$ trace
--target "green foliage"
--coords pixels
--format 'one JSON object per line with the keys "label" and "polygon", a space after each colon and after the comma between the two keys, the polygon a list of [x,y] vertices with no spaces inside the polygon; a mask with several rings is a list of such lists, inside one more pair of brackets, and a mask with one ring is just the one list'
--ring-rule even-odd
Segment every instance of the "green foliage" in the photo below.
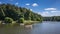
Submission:
{"label": "green foliage", "polygon": [[40,19],[38,18],[35,20],[40,21]]}
{"label": "green foliage", "polygon": [[19,20],[20,18],[24,18],[24,20],[26,20],[37,21],[37,20],[40,21],[40,19],[42,16],[38,14],[33,12],[29,9],[20,7],[14,5],[8,4],[0,4],[0,20],[4,20],[4,18],[9,17],[13,19],[15,21]]}
{"label": "green foliage", "polygon": [[24,18],[19,18],[18,23],[24,23]]}
{"label": "green foliage", "polygon": [[5,18],[5,23],[12,23],[13,21],[13,19],[8,17]]}
{"label": "green foliage", "polygon": [[51,17],[43,17],[43,20],[46,21],[60,21],[60,16],[55,16]]}

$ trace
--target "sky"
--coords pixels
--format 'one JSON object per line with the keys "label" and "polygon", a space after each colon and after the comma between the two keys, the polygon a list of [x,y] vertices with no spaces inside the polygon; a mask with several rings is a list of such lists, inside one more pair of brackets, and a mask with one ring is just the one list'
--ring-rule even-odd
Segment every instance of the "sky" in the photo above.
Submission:
{"label": "sky", "polygon": [[0,0],[0,4],[5,3],[13,4],[19,6],[20,7],[24,7],[30,9],[32,9],[30,10],[41,15],[45,17],[48,16],[60,16],[60,0]]}

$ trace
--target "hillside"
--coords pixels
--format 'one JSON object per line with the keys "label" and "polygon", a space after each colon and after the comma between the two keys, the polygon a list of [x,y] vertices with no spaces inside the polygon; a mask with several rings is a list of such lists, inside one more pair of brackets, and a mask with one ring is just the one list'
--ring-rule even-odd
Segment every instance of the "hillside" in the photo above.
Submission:
{"label": "hillside", "polygon": [[21,18],[23,18],[25,20],[38,21],[42,21],[42,16],[38,14],[33,12],[29,9],[24,8],[13,5],[9,4],[0,4],[0,20],[4,20],[7,16],[8,17],[12,19],[15,21],[17,21]]}

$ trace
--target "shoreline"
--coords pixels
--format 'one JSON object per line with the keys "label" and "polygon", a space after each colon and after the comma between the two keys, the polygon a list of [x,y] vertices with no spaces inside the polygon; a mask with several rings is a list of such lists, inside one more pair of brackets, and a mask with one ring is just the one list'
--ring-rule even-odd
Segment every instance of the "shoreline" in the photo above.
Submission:
{"label": "shoreline", "polygon": [[37,23],[41,21],[24,21],[24,23],[20,23],[20,25],[31,25],[37,22]]}
{"label": "shoreline", "polygon": [[[37,22],[37,23],[41,21],[34,21],[26,20],[28,21],[23,21],[25,22],[21,24],[29,23],[33,24]],[[14,21],[11,23],[9,24],[14,24],[18,22]],[[0,21],[0,24],[4,23],[4,21]],[[17,23],[20,24],[22,23]],[[8,23],[7,22],[7,24],[8,24]]]}

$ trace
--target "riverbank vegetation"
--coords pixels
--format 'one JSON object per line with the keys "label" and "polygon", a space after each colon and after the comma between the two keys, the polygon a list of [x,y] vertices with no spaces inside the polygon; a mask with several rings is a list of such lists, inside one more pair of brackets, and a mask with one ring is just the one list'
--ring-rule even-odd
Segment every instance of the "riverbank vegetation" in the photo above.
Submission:
{"label": "riverbank vegetation", "polygon": [[60,16],[53,16],[51,17],[43,17],[43,21],[60,21]]}
{"label": "riverbank vegetation", "polygon": [[48,17],[43,17],[39,14],[35,13],[29,9],[23,7],[19,7],[11,4],[0,4],[0,24],[3,23],[21,23],[28,24],[32,24],[36,22],[49,21],[60,21],[60,16],[56,16]]}
{"label": "riverbank vegetation", "polygon": [[6,4],[0,4],[0,21],[3,21],[0,23],[14,23],[12,22],[19,23],[24,23],[26,21],[30,24],[28,21],[32,22],[36,21],[37,22],[38,21],[42,22],[42,16],[38,14],[33,12],[29,9],[21,7],[15,6],[16,5]]}

